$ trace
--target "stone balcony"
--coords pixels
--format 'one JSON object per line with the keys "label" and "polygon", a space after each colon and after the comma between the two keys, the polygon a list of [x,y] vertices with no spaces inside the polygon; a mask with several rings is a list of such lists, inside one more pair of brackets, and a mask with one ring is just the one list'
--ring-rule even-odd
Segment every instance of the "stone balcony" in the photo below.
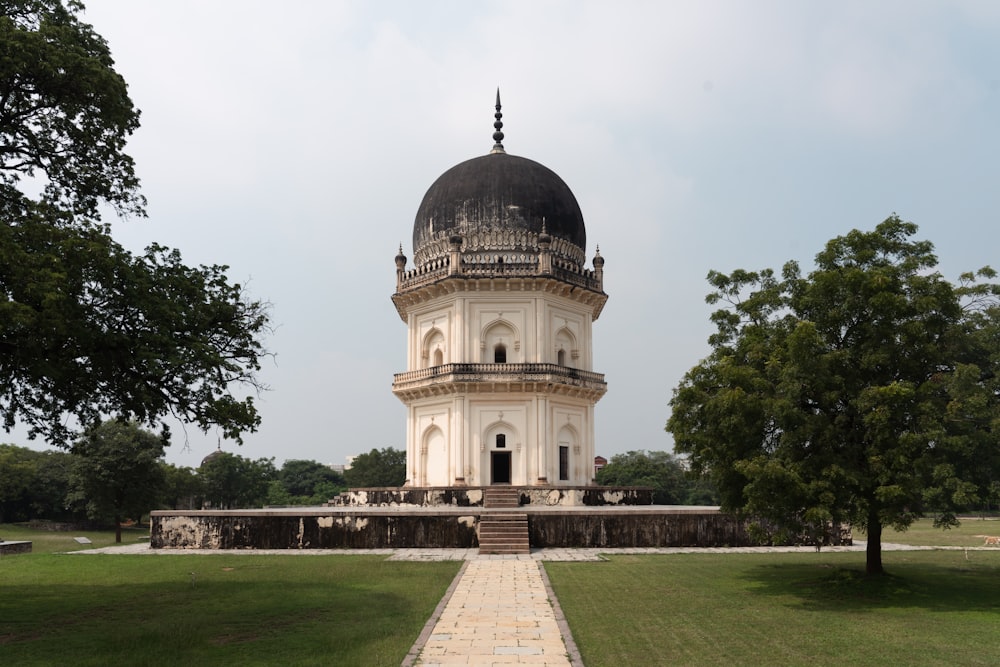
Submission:
{"label": "stone balcony", "polygon": [[596,403],[608,389],[603,374],[547,363],[458,363],[395,374],[392,390],[403,402],[429,396],[448,395],[458,393],[508,393],[541,392],[552,395],[583,397]]}

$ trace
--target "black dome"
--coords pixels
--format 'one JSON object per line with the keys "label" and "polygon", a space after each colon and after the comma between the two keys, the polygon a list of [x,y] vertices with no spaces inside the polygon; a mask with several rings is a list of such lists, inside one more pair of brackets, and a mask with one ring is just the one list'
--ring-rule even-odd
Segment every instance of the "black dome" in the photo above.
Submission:
{"label": "black dome", "polygon": [[574,195],[564,181],[550,169],[532,160],[498,151],[457,164],[444,173],[430,186],[419,207],[414,224],[413,235],[414,252],[419,255],[421,248],[435,241],[457,234],[465,236],[480,232],[522,231],[537,234],[541,232],[544,223],[546,232],[555,239],[566,241],[577,247],[581,254],[585,251],[586,233],[582,213]]}

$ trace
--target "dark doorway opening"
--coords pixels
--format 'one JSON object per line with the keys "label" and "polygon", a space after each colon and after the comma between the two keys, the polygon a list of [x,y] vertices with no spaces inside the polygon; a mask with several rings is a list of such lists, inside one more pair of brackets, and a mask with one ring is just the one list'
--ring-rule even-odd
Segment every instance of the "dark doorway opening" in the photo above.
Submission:
{"label": "dark doorway opening", "polygon": [[511,453],[495,451],[491,453],[491,469],[492,473],[491,480],[492,484],[511,484]]}

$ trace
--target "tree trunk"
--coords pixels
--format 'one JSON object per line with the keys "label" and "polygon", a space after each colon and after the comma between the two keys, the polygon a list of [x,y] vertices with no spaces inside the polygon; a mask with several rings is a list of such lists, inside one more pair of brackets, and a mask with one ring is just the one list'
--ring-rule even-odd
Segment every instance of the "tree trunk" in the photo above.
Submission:
{"label": "tree trunk", "polygon": [[881,575],[885,574],[882,562],[882,552],[881,545],[882,525],[877,512],[873,510],[869,513],[867,529],[866,562],[866,575]]}
{"label": "tree trunk", "polygon": [[115,539],[116,543],[122,543],[122,525],[121,518],[116,516],[115,519],[115,524],[116,532]]}

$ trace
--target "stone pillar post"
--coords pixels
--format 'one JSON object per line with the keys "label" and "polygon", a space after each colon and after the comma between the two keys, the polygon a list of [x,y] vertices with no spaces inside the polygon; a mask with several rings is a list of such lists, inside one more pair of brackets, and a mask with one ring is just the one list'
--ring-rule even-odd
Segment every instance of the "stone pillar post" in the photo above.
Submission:
{"label": "stone pillar post", "polygon": [[449,256],[449,265],[448,274],[452,276],[461,274],[461,247],[463,241],[461,235],[454,235],[449,238],[450,253]]}

